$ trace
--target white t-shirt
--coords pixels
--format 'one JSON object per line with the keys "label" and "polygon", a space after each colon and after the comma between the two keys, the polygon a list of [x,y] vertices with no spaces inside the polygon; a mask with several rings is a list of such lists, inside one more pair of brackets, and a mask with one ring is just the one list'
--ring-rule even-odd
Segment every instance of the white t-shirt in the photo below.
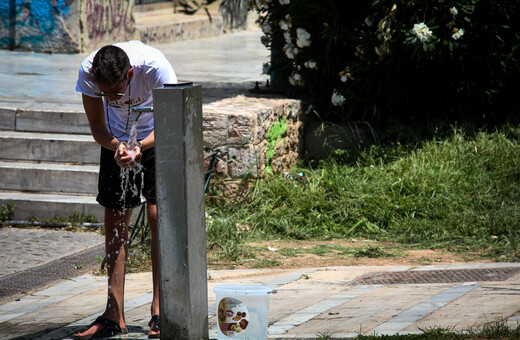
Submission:
{"label": "white t-shirt", "polygon": [[[144,44],[140,41],[131,41],[113,44],[124,50],[128,56],[134,73],[133,77],[122,98],[107,102],[106,98],[103,98],[104,106],[106,111],[108,104],[108,118],[105,113],[105,123],[114,136],[120,140],[127,140],[133,122],[138,113],[128,112],[131,107],[153,106],[152,89],[161,87],[165,84],[177,83],[176,75],[171,65],[162,52],[155,48]],[[92,97],[100,97],[95,94],[101,92],[94,82],[88,76],[96,51],[95,51],[83,60],[79,69],[76,91]],[[148,136],[154,129],[153,112],[144,112],[138,120],[137,132],[137,139],[141,140]]]}

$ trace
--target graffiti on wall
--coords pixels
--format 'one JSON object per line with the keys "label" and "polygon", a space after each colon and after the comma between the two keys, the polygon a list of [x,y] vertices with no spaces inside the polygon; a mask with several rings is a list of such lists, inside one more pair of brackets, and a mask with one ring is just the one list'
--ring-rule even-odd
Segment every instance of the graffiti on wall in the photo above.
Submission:
{"label": "graffiti on wall", "polygon": [[111,38],[125,37],[134,33],[135,31],[135,20],[133,17],[133,1],[123,0],[105,0],[101,1],[97,0],[86,0],[86,6],[85,10],[86,16],[86,29],[89,39],[94,40],[101,40],[107,36]]}
{"label": "graffiti on wall", "polygon": [[63,17],[67,16],[69,12],[69,4],[64,0],[0,0],[0,46],[12,48],[17,45],[28,43],[32,44],[35,48],[56,31],[62,25]]}
{"label": "graffiti on wall", "polygon": [[0,49],[31,50],[37,52],[78,53],[85,45],[91,46],[104,40],[127,40],[133,37],[136,30],[133,14],[134,0],[0,0]]}

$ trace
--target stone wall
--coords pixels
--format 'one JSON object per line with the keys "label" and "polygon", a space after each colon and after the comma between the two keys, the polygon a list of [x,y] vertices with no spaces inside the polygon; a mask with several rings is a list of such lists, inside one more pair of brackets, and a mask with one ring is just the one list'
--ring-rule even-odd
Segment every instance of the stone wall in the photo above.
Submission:
{"label": "stone wall", "polygon": [[3,0],[0,4],[0,48],[43,53],[72,53],[87,52],[116,41],[133,40],[136,36],[135,21],[133,17],[134,0],[34,0],[12,1]]}
{"label": "stone wall", "polygon": [[1,17],[0,30],[0,48],[42,52],[75,53],[79,52],[79,26],[77,22],[78,14],[78,0],[67,1],[63,0],[52,1],[48,0],[33,0],[13,1],[5,0],[0,3],[0,13]]}
{"label": "stone wall", "polygon": [[193,39],[197,39],[214,36],[215,32],[219,32],[223,31],[222,17],[216,17],[209,21],[207,17],[197,16],[174,25],[167,23],[160,25],[146,25],[146,23],[138,24],[138,39],[147,44],[158,44]]}
{"label": "stone wall", "polygon": [[204,106],[204,119],[203,123],[205,147],[209,149],[207,155],[216,150],[220,151],[217,169],[217,175],[228,180],[240,180],[246,177],[260,178],[269,173],[280,173],[289,169],[303,154],[303,115],[301,111],[301,102],[297,100],[276,98],[261,98],[253,96],[240,95],[235,97],[221,100]]}
{"label": "stone wall", "polygon": [[135,40],[137,36],[136,23],[134,16],[134,0],[77,0],[81,9],[79,17],[80,37],[80,48],[82,52],[92,51],[105,45],[120,41]]}
{"label": "stone wall", "polygon": [[250,27],[253,20],[245,7],[245,2],[237,3],[233,1],[217,2],[210,8],[211,16],[201,9],[197,15],[173,15],[172,3],[166,2],[159,4],[134,6],[134,0],[0,0],[0,49],[6,49],[44,53],[87,53],[110,43],[139,39],[146,43],[165,43],[182,40],[203,38]]}

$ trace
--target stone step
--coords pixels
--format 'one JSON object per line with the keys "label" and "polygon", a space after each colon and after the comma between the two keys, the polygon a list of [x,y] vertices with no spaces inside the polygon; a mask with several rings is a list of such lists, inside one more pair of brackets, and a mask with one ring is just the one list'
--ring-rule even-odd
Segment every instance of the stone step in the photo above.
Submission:
{"label": "stone step", "polygon": [[41,110],[30,108],[29,109],[5,110],[4,115],[9,114],[13,116],[13,126],[11,129],[5,128],[8,130],[13,130],[31,132],[60,133],[83,134],[90,134],[91,132],[86,114],[82,111],[65,111],[57,109]]}
{"label": "stone step", "polygon": [[[67,134],[79,134],[92,135],[86,114],[82,109],[81,99],[73,104],[68,104],[69,109],[60,108],[57,102],[39,102],[35,104],[28,105],[22,108],[5,106],[0,108],[0,131],[6,131],[33,132]],[[211,103],[214,103],[226,98],[231,98],[239,94],[247,94],[249,89],[254,87],[254,83],[204,83],[196,82],[196,84],[202,86],[203,115],[207,116],[205,106]]]}
{"label": "stone step", "polygon": [[0,161],[0,190],[5,190],[31,192],[65,193],[88,194],[94,194],[97,192],[98,170],[98,165],[66,164],[18,162]]}
{"label": "stone step", "polygon": [[[33,193],[74,195],[95,195],[97,190],[99,146],[93,141],[84,113],[73,110],[68,112],[32,110],[26,109],[0,110],[0,118],[5,117],[10,123],[1,125],[0,152],[0,190],[13,192],[18,191],[20,195]],[[221,189],[231,193],[237,190],[236,186],[244,176],[264,177],[268,167],[273,172],[286,171],[296,160],[301,153],[302,146],[303,118],[299,101],[276,96],[258,97],[249,93],[246,89],[228,84],[222,87],[205,87],[212,95],[211,100],[203,101],[203,132],[204,146],[219,151],[216,175],[231,180],[225,182]],[[56,213],[69,215],[78,209],[54,208],[49,213],[41,208],[39,202],[25,201],[25,208],[32,211],[27,215],[48,214],[52,216]],[[272,126],[284,125],[285,133],[273,136]],[[267,136],[272,136],[274,143],[268,144],[266,140]],[[267,159],[267,153],[273,154],[271,158]],[[82,118],[85,123],[78,123]]]}
{"label": "stone step", "polygon": [[33,161],[75,163],[99,163],[99,151],[100,147],[90,135],[58,134],[9,131],[3,131],[0,137],[0,159],[5,160]]}
{"label": "stone step", "polygon": [[22,221],[27,221],[32,215],[42,220],[52,218],[56,215],[67,218],[75,213],[87,215],[91,215],[97,218],[99,222],[103,222],[104,208],[99,205],[95,199],[96,195],[57,194],[20,192],[0,191],[0,206],[9,203],[14,203],[14,213],[13,220]]}

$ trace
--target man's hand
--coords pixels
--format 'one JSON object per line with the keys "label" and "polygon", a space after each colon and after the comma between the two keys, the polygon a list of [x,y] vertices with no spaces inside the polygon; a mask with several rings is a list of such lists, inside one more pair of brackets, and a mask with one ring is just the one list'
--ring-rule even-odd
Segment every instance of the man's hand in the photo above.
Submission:
{"label": "man's hand", "polygon": [[131,167],[135,167],[137,162],[138,164],[141,160],[142,152],[140,145],[128,145],[124,142],[120,143],[116,151],[114,157],[115,160],[118,165],[123,168]]}

